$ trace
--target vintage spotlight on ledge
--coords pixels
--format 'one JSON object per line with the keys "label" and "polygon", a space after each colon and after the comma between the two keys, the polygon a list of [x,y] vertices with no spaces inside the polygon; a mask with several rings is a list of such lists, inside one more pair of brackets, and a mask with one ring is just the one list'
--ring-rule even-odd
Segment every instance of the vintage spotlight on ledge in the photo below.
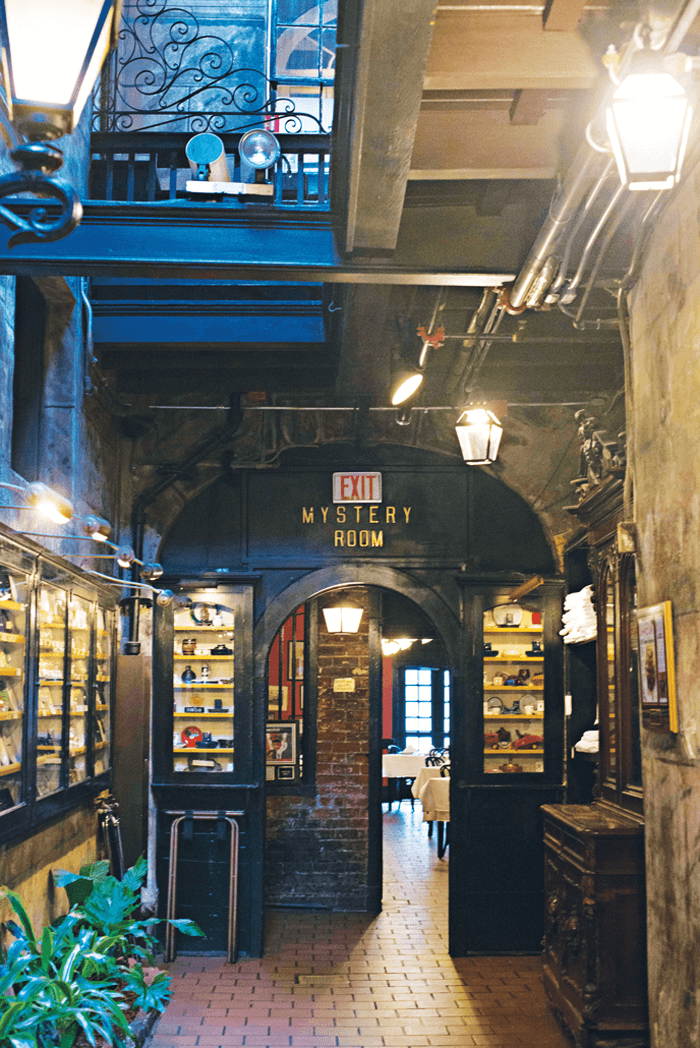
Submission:
{"label": "vintage spotlight on ledge", "polygon": [[323,608],[323,613],[328,633],[338,635],[357,634],[363,613],[363,609],[345,602],[342,606]]}
{"label": "vintage spotlight on ledge", "polygon": [[121,0],[4,0],[0,0],[0,38],[3,90],[0,98],[6,119],[3,124],[13,147],[9,154],[19,171],[0,177],[0,198],[27,193],[52,200],[59,205],[58,214],[51,214],[44,205],[32,207],[26,218],[0,205],[0,222],[17,231],[9,238],[9,248],[21,243],[52,241],[63,238],[75,229],[82,217],[82,205],[71,184],[52,176],[63,164],[63,153],[51,141],[74,131],[106,54],[114,42],[120,18]]}
{"label": "vintage spotlight on ledge", "polygon": [[503,428],[498,418],[488,405],[475,405],[468,406],[459,418],[455,427],[464,461],[470,465],[486,465],[494,463],[497,459]]}
{"label": "vintage spotlight on ledge", "polygon": [[646,48],[635,53],[630,60],[630,70],[614,91],[606,110],[607,132],[623,186],[635,191],[671,189],[679,182],[693,111],[685,86],[690,61],[683,53],[665,57]]}
{"label": "vintage spotlight on ledge", "polygon": [[281,146],[276,136],[266,129],[254,129],[241,136],[238,147],[240,162],[240,182],[230,181],[223,142],[220,137],[210,132],[204,132],[191,137],[186,146],[186,155],[194,178],[186,183],[186,191],[192,195],[216,195],[268,197],[273,198],[275,185],[265,180],[265,172],[276,163],[281,154]]}
{"label": "vintage spotlight on ledge", "polygon": [[24,494],[26,506],[4,506],[0,508],[20,510],[33,509],[57,524],[64,524],[73,517],[73,507],[71,502],[62,495],[40,482],[35,482],[23,487],[12,483],[0,482],[0,487]]}

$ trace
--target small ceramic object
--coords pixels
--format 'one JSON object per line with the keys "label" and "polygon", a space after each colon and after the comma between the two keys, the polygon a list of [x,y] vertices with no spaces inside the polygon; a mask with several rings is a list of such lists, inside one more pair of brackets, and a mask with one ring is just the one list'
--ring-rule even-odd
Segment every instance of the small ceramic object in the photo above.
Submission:
{"label": "small ceramic object", "polygon": [[200,674],[201,678],[205,679],[209,678],[211,674],[211,670],[209,664],[203,664],[200,670]]}

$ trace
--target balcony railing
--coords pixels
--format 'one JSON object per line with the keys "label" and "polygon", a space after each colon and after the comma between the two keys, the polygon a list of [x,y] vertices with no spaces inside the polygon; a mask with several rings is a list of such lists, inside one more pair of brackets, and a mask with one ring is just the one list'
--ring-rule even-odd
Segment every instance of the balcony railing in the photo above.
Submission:
{"label": "balcony railing", "polygon": [[[93,131],[91,138],[91,156],[88,197],[92,201],[144,202],[186,202],[190,199],[185,187],[192,176],[184,149],[191,135],[186,133],[148,132],[113,132]],[[245,207],[254,204],[287,209],[325,211],[330,209],[330,135],[291,135],[279,134],[282,155],[277,163],[265,176],[273,187],[273,197],[225,196],[231,207]],[[220,134],[224,144],[231,182],[240,181],[237,152],[240,133]],[[202,198],[198,194],[195,202],[201,206]]]}

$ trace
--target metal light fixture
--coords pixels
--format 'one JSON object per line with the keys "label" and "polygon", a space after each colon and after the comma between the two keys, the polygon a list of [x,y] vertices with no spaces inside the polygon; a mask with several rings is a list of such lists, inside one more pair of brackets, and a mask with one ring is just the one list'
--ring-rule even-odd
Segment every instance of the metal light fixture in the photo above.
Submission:
{"label": "metal light fixture", "polygon": [[27,504],[52,521],[57,524],[64,524],[73,517],[73,507],[69,500],[41,482],[29,484],[25,493]]}
{"label": "metal light fixture", "polygon": [[148,564],[144,564],[140,573],[141,578],[151,582],[156,580],[162,576],[164,572],[162,565],[156,562]]}
{"label": "metal light fixture", "polygon": [[416,368],[406,369],[401,369],[396,375],[391,391],[391,405],[396,406],[401,405],[411,397],[418,389],[422,383],[424,378],[423,373]]}
{"label": "metal light fixture", "polygon": [[86,536],[91,539],[98,542],[107,542],[111,529],[111,524],[106,519],[90,514],[83,518],[79,518],[82,520],[82,528]]}
{"label": "metal light fixture", "polygon": [[467,408],[458,419],[456,430],[464,460],[469,465],[484,465],[496,462],[503,428],[497,416],[486,406],[473,406]]}
{"label": "metal light fixture", "polygon": [[240,162],[241,181],[245,183],[252,183],[262,176],[263,172],[275,164],[281,155],[281,147],[279,141],[274,134],[266,129],[255,129],[245,133],[239,141],[238,149]]}
{"label": "metal light fixture", "polygon": [[363,612],[362,608],[348,604],[334,607],[322,608],[328,634],[354,634],[358,632]]}
{"label": "metal light fixture", "polygon": [[115,559],[120,567],[125,568],[131,567],[137,560],[133,548],[125,545],[122,545],[117,548]]}
{"label": "metal light fixture", "polygon": [[666,60],[659,54],[646,49],[638,52],[631,58],[630,71],[618,85],[606,110],[607,131],[622,184],[633,191],[670,189],[678,183],[688,138],[692,114],[692,106],[682,82],[685,55],[675,55]]}
{"label": "metal light fixture", "polygon": [[0,205],[0,221],[18,231],[9,240],[9,247],[25,242],[58,240],[76,228],[82,216],[80,200],[70,184],[52,176],[63,164],[62,150],[47,143],[74,130],[119,24],[120,0],[8,0],[0,0],[0,30],[5,112],[13,127],[13,149],[10,154],[20,172],[0,177],[0,198],[25,193],[52,198],[61,206],[58,216],[48,214],[45,207],[34,207],[25,219]]}

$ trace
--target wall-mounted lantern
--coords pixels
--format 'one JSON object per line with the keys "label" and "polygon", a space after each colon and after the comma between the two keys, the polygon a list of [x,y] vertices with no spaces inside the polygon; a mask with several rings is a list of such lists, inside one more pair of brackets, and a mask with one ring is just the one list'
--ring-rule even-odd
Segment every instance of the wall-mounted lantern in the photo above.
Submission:
{"label": "wall-mounted lantern", "polygon": [[354,634],[358,632],[363,612],[363,608],[344,602],[343,604],[335,607],[323,608],[323,613],[328,633],[341,635],[346,634]]}
{"label": "wall-mounted lantern", "polygon": [[473,406],[467,408],[460,417],[455,427],[464,460],[469,465],[486,465],[496,461],[503,431],[501,423],[492,410],[484,406]]}
{"label": "wall-mounted lantern", "polygon": [[0,177],[0,198],[25,193],[51,198],[61,206],[58,216],[42,207],[33,207],[26,218],[0,205],[0,221],[18,231],[9,240],[9,247],[25,242],[58,240],[68,234],[80,223],[82,208],[78,196],[69,184],[52,176],[63,164],[63,152],[50,142],[74,130],[119,24],[121,0],[10,0],[0,0],[0,37],[3,88],[0,98],[6,119],[4,126],[13,147],[10,156],[20,171]]}

